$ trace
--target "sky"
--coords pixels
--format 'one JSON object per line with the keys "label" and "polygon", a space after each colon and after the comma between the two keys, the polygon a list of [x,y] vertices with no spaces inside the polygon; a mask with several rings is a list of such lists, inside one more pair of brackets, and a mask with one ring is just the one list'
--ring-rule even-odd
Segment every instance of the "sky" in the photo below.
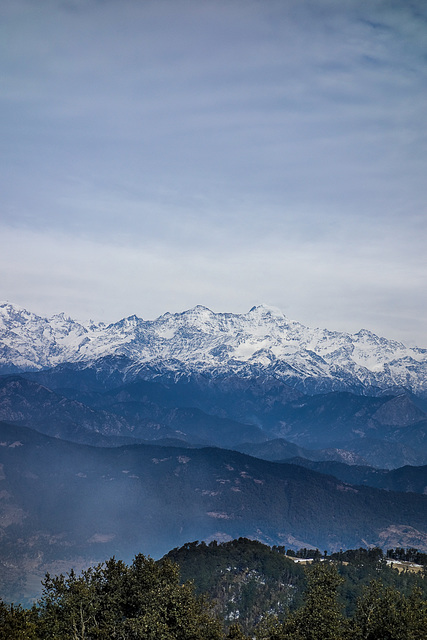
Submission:
{"label": "sky", "polygon": [[0,300],[13,302],[45,317],[62,311],[76,319],[112,322],[132,314],[149,319],[202,304],[217,312],[246,313],[254,304],[270,304],[305,325],[352,332],[365,327],[380,335],[427,348],[427,210],[427,2],[417,0],[0,0]]}

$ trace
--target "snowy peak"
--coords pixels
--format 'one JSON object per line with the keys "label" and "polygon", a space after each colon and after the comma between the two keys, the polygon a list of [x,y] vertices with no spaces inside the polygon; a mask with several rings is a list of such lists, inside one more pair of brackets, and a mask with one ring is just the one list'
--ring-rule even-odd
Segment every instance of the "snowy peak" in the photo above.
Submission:
{"label": "snowy peak", "polygon": [[9,326],[17,326],[25,324],[27,321],[31,321],[44,320],[36,315],[17,305],[7,302],[3,302],[5,303],[0,303],[0,323],[7,322]]}
{"label": "snowy peak", "polygon": [[209,309],[203,306],[199,305],[182,313],[173,315],[172,318],[182,326],[193,327],[200,330],[205,330],[209,331],[212,327],[213,323],[215,323],[215,314]]}
{"label": "snowy peak", "polygon": [[382,389],[401,387],[423,395],[427,394],[427,350],[409,348],[401,343],[380,337],[365,329],[353,334],[310,328],[289,319],[279,310],[265,305],[254,306],[247,314],[216,313],[201,305],[180,313],[167,313],[152,321],[146,321],[134,315],[108,325],[93,322],[83,325],[60,313],[46,319],[9,303],[0,304],[0,367],[3,372],[45,368],[68,362],[89,362],[109,356],[122,356],[133,361],[133,369],[154,367],[156,372],[195,373],[210,376],[236,375],[245,377],[264,376],[278,379],[308,392],[345,389],[360,390],[375,387]]}
{"label": "snowy peak", "polygon": [[271,318],[275,318],[286,319],[286,317],[281,311],[281,310],[275,307],[263,304],[252,307],[249,312],[248,315],[255,317],[264,318],[270,317]]}
{"label": "snowy peak", "polygon": [[263,323],[273,325],[280,327],[286,326],[287,327],[300,327],[307,328],[300,323],[294,320],[289,319],[281,310],[273,306],[263,304],[252,308],[246,315],[249,319],[256,320],[261,324]]}

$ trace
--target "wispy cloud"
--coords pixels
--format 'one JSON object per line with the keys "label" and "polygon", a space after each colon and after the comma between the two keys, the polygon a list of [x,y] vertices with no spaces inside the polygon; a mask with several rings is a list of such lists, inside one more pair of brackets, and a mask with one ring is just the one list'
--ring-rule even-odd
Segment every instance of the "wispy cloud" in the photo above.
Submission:
{"label": "wispy cloud", "polygon": [[427,344],[422,322],[426,309],[423,280],[426,274],[423,241],[425,237],[427,84],[426,47],[427,10],[423,2],[391,1],[230,1],[64,2],[3,2],[0,26],[2,90],[0,121],[3,158],[7,159],[1,172],[3,269],[1,296],[35,304],[80,315],[123,315],[134,312],[148,316],[201,303],[219,310],[245,310],[252,302],[269,301],[301,321],[353,329],[355,324]]}

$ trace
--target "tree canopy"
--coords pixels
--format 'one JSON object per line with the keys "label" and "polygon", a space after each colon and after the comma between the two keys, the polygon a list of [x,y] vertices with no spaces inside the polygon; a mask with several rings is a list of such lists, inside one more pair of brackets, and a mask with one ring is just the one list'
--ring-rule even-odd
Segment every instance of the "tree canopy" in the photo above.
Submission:
{"label": "tree canopy", "polygon": [[67,640],[219,640],[223,637],[220,623],[210,613],[209,603],[203,597],[195,595],[193,585],[188,582],[181,585],[178,566],[168,560],[158,564],[152,559],[139,554],[130,566],[113,558],[102,564],[84,571],[78,577],[74,572],[54,577],[46,576],[42,598],[39,604],[38,637],[44,640],[55,638]]}
{"label": "tree canopy", "polygon": [[[222,623],[214,613],[214,604],[208,596],[198,594],[193,583],[189,581],[182,582],[179,566],[168,557],[156,561],[141,554],[137,555],[129,566],[114,557],[77,575],[74,571],[56,576],[45,575],[41,600],[30,609],[0,601],[0,640],[247,640],[255,635],[258,640],[424,640],[427,636],[427,601],[420,587],[408,584],[406,590],[398,590],[393,584],[383,583],[378,577],[383,575],[381,568],[385,562],[376,551],[348,553],[344,563],[317,557],[305,569],[298,567],[299,572],[305,571],[305,586],[298,606],[274,609],[269,599],[263,600],[264,589],[269,590],[268,576],[275,576],[278,581],[289,580],[291,588],[301,587],[282,548],[272,548],[270,557],[262,544],[243,539],[226,544],[223,550],[227,563],[218,565],[222,576],[235,572],[243,576],[239,604],[245,613],[231,618],[223,614]],[[377,572],[377,578],[362,586],[351,612],[345,611],[340,593],[344,580],[340,573],[347,560],[354,560],[355,567]],[[204,564],[203,577],[213,568],[215,545],[190,543],[179,550],[173,550],[172,555],[196,554],[200,563]],[[252,610],[258,623],[249,629],[247,611]],[[405,577],[395,571],[394,575],[405,581]],[[385,577],[394,570],[386,569]],[[426,581],[423,573],[419,580]]]}

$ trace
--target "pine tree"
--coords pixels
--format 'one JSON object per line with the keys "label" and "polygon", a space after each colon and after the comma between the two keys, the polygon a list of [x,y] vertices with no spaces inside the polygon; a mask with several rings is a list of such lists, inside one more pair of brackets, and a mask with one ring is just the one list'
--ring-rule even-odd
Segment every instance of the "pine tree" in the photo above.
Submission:
{"label": "pine tree", "polygon": [[316,563],[307,569],[308,585],[303,606],[295,612],[287,617],[280,629],[271,635],[271,640],[343,640],[349,637],[348,623],[341,613],[337,598],[337,588],[342,581],[337,572],[335,566],[324,563]]}
{"label": "pine tree", "polygon": [[396,589],[391,587],[386,587],[379,581],[372,581],[370,585],[359,600],[355,617],[357,640],[425,640],[427,636],[427,603],[423,601],[420,590],[415,588],[408,599]]}
{"label": "pine tree", "polygon": [[84,571],[79,577],[72,571],[66,577],[62,575],[53,578],[47,575],[44,584],[43,597],[39,604],[39,632],[41,640],[59,639],[64,640],[222,640],[221,624],[210,615],[210,607],[203,598],[195,597],[192,583],[180,584],[179,569],[173,562],[165,561],[160,564],[139,553],[129,567],[113,558],[106,563]]}
{"label": "pine tree", "polygon": [[34,609],[30,610],[23,609],[20,605],[6,604],[0,600],[0,640],[37,640],[36,629],[37,614]]}

